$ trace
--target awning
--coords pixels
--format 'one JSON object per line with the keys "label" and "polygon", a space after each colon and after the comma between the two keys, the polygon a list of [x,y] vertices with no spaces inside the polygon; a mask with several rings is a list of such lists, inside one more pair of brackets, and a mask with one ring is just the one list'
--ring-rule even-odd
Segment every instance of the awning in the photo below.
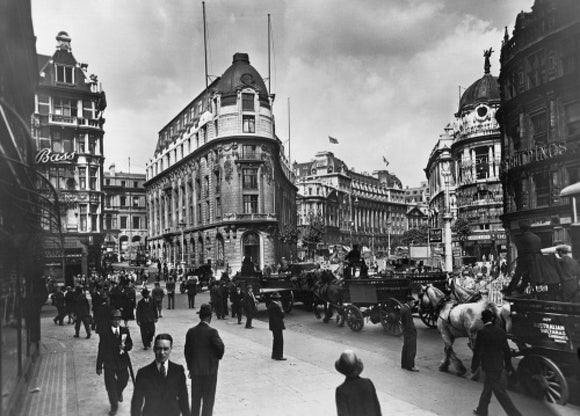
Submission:
{"label": "awning", "polygon": [[564,197],[576,195],[580,195],[580,181],[576,183],[568,186],[563,189],[560,193],[560,197]]}

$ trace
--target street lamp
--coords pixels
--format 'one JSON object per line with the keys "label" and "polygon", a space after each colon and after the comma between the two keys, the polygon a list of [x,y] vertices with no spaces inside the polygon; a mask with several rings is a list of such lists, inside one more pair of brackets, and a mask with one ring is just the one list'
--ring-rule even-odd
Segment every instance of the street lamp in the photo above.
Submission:
{"label": "street lamp", "polygon": [[183,270],[185,269],[184,250],[184,229],[186,225],[185,221],[181,220],[179,223],[179,225],[181,233],[181,269]]}
{"label": "street lamp", "polygon": [[444,205],[445,211],[443,216],[444,226],[443,235],[445,255],[445,271],[449,272],[453,272],[453,263],[451,243],[452,238],[451,229],[451,225],[452,215],[450,209],[449,183],[451,174],[449,161],[444,161],[441,165],[441,174],[443,177],[445,185],[444,196]]}
{"label": "street lamp", "polygon": [[387,259],[390,258],[391,250],[391,224],[390,218],[387,222],[387,232],[388,246]]}

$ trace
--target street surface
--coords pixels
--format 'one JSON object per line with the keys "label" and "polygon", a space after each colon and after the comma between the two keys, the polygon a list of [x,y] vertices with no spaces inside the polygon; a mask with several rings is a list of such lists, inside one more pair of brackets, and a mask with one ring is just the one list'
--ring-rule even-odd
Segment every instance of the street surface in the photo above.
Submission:
{"label": "street surface", "polygon": [[[476,406],[483,385],[464,377],[438,372],[437,367],[443,351],[437,330],[429,329],[417,318],[418,340],[417,366],[421,372],[412,373],[400,369],[400,354],[402,339],[387,335],[379,324],[366,323],[361,332],[355,333],[347,327],[337,327],[334,321],[325,324],[299,306],[286,316],[285,352],[288,361],[281,362],[270,360],[272,338],[268,326],[265,305],[261,304],[253,329],[246,329],[231,317],[224,321],[213,318],[211,324],[218,329],[227,349],[220,366],[214,416],[298,415],[335,415],[334,390],[344,379],[335,369],[334,363],[344,349],[351,348],[360,356],[365,366],[362,376],[370,378],[376,386],[384,415],[469,415]],[[21,416],[82,415],[106,415],[110,409],[103,379],[95,374],[95,366],[98,338],[96,334],[87,340],[81,328],[81,338],[75,340],[73,325],[55,326],[52,321],[56,308],[46,305],[42,313],[43,353]],[[165,310],[157,326],[157,333],[168,332],[175,338],[171,360],[184,365],[183,350],[186,330],[200,321],[196,313],[201,303],[209,301],[209,294],[204,292],[196,297],[196,310],[187,309],[187,295],[176,294],[176,310]],[[572,405],[551,406],[511,391],[513,400],[524,415],[580,415],[580,408]],[[153,361],[153,351],[143,349],[137,324],[133,321],[128,324],[135,344],[131,356],[135,370]],[[117,415],[129,415],[133,386],[130,381]],[[468,366],[470,354],[464,340],[458,340],[456,348],[458,354]],[[490,415],[505,415],[494,397],[490,409]]]}

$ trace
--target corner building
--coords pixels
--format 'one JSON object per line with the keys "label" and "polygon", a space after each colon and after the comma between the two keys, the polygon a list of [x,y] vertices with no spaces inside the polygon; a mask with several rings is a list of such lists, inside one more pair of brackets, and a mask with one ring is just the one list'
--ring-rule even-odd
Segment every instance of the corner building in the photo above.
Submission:
{"label": "corner building", "polygon": [[[543,247],[570,242],[571,211],[568,198],[560,198],[559,193],[566,186],[580,181],[580,2],[573,0],[536,0],[531,12],[521,12],[517,17],[512,37],[506,33],[501,52],[501,71],[499,79],[501,96],[501,106],[497,117],[501,126],[503,159],[503,179],[505,196],[503,222],[510,235],[518,234],[521,221],[530,224],[533,232],[541,238]],[[518,257],[512,241],[509,248],[512,258]]]}
{"label": "corner building", "polygon": [[251,65],[247,53],[235,53],[232,64],[220,78],[216,79],[159,132],[158,142],[153,157],[147,164],[145,185],[148,205],[149,225],[148,247],[152,256],[170,264],[191,268],[209,262],[220,268],[229,265],[234,273],[240,269],[243,257],[248,255],[260,270],[266,265],[277,263],[283,255],[289,257],[295,248],[283,243],[277,238],[282,228],[296,225],[296,187],[281,141],[275,136],[275,123],[272,109],[274,96],[269,94],[261,76]]}

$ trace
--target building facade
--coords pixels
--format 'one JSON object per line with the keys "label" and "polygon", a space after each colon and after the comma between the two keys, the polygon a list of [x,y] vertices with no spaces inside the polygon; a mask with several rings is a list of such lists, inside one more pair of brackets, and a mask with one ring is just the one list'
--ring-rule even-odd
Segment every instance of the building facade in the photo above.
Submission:
{"label": "building facade", "polygon": [[489,58],[492,53],[491,49],[485,53],[484,75],[465,90],[460,100],[459,108],[455,118],[451,155],[453,160],[453,173],[456,183],[457,218],[465,220],[469,225],[469,234],[462,243],[463,254],[477,259],[495,257],[506,250],[506,237],[500,217],[503,213],[503,193],[500,179],[501,145],[499,125],[495,117],[500,104],[499,86],[497,78],[491,75]]}
{"label": "building facade", "polygon": [[103,230],[105,234],[103,246],[103,251],[115,253],[120,261],[127,257],[129,245],[145,247],[148,234],[146,206],[146,194],[144,184],[147,175],[138,173],[117,172],[113,163],[104,174],[103,188],[104,196],[103,219]]}
{"label": "building facade", "polygon": [[72,284],[74,275],[87,273],[100,267],[101,247],[104,235],[102,231],[102,206],[103,200],[102,181],[104,121],[103,112],[106,106],[105,96],[96,76],[87,74],[87,64],[78,62],[72,54],[71,39],[66,32],[58,32],[56,52],[51,56],[38,54],[39,82],[35,98],[35,109],[32,121],[32,133],[37,145],[36,163],[38,168],[57,191],[59,201],[61,222],[64,235],[64,259],[56,237],[45,239],[45,274]]}
{"label": "building facade", "polygon": [[153,157],[147,164],[147,180],[145,184],[148,208],[148,247],[152,256],[174,265],[183,264],[187,269],[210,261],[219,268],[229,264],[233,272],[240,270],[243,257],[249,257],[258,268],[277,263],[284,256],[290,256],[295,248],[291,243],[283,243],[278,236],[287,227],[296,227],[296,191],[293,175],[284,154],[284,147],[276,135],[273,108],[274,96],[269,93],[260,74],[250,64],[248,54],[236,52],[232,64],[221,77],[215,80],[161,130]]}
{"label": "building facade", "polygon": [[[522,12],[517,16],[514,31],[510,38],[506,32],[501,52],[501,71],[499,79],[501,98],[501,107],[496,118],[500,121],[503,158],[504,210],[503,223],[510,236],[517,235],[522,222],[530,224],[533,232],[540,236],[544,247],[570,242],[569,229],[571,214],[568,198],[560,198],[559,193],[565,186],[580,181],[580,42],[580,3],[574,0],[536,0],[531,12]],[[518,256],[510,237],[510,253],[513,260]]]}
{"label": "building facade", "polygon": [[406,217],[407,207],[405,200],[405,192],[399,179],[394,175],[385,170],[377,172],[375,177],[365,173],[358,173],[348,168],[343,161],[335,157],[332,152],[325,151],[317,153],[311,162],[293,164],[298,187],[297,206],[299,229],[303,232],[309,224],[312,216],[319,217],[325,226],[326,233],[321,246],[327,247],[334,244],[349,246],[354,243],[368,247],[378,254],[386,254],[406,229],[407,223]]}

